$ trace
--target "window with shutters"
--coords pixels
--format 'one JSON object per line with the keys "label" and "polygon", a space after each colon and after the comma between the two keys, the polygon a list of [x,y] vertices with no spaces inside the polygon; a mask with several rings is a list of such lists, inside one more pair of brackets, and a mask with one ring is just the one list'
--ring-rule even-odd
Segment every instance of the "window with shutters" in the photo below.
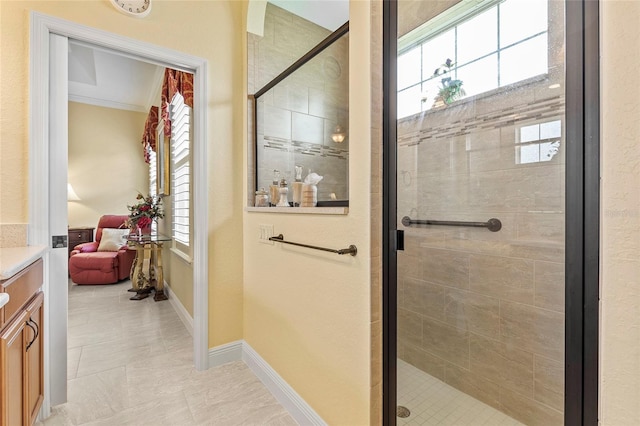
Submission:
{"label": "window with shutters", "polygon": [[[155,198],[157,194],[157,156],[156,152],[149,147],[147,147],[147,150],[149,158],[149,190],[148,192],[150,196]],[[151,229],[153,233],[157,233],[157,221],[152,221]]]}
{"label": "window with shutters", "polygon": [[170,109],[171,131],[171,144],[172,186],[171,190],[172,198],[172,235],[174,239],[174,248],[189,254],[190,234],[190,144],[191,108],[184,103],[184,99],[180,93],[176,93],[171,102]]}

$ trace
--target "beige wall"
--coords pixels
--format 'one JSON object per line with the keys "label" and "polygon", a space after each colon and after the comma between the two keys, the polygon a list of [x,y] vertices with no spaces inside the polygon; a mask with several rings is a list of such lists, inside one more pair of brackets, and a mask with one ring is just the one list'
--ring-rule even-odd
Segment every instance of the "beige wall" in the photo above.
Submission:
{"label": "beige wall", "polygon": [[192,264],[188,263],[180,257],[169,250],[168,245],[163,254],[163,258],[169,260],[164,262],[165,281],[170,285],[172,296],[176,296],[193,319],[193,282],[191,278],[193,271]]}
{"label": "beige wall", "polygon": [[[367,107],[370,103],[370,63],[369,59],[370,33],[369,2],[351,2],[350,29],[350,182],[350,208],[347,216],[324,216],[245,212],[245,240],[244,335],[246,340],[313,408],[329,424],[363,425],[369,423],[370,365],[370,290],[369,283],[371,151],[370,118]],[[360,253],[355,257],[340,257],[333,254],[279,245],[262,244],[258,242],[259,224],[273,224],[276,233],[283,233],[288,240],[338,248],[356,244]]]}
{"label": "beige wall", "polygon": [[81,200],[68,203],[68,214],[69,226],[96,226],[101,215],[108,214],[128,214],[127,205],[135,204],[137,192],[148,194],[148,166],[144,161],[140,140],[147,114],[142,113],[95,106],[73,102],[69,102],[69,111],[68,180]]}
{"label": "beige wall", "polygon": [[207,113],[209,137],[206,142],[209,150],[208,166],[209,174],[209,227],[196,231],[209,234],[209,347],[236,340],[242,337],[242,170],[242,119],[245,103],[242,95],[246,79],[242,78],[245,46],[243,9],[247,6],[241,1],[177,1],[155,2],[150,15],[143,19],[130,18],[116,11],[108,1],[49,1],[45,2],[1,1],[0,45],[2,73],[0,83],[1,148],[0,169],[0,220],[4,223],[21,223],[27,221],[28,179],[28,72],[29,14],[32,10],[209,59],[208,73]]}
{"label": "beige wall", "polygon": [[640,102],[640,56],[631,53],[640,50],[640,1],[607,1],[601,2],[601,91],[602,135],[601,184],[601,265],[600,416],[601,424],[607,426],[640,425],[640,164],[640,112],[638,106]]}

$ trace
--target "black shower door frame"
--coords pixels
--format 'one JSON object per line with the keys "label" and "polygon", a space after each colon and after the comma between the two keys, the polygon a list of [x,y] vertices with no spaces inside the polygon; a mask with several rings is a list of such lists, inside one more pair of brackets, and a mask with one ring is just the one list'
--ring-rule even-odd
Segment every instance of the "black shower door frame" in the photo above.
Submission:
{"label": "black shower door frame", "polygon": [[[599,31],[599,0],[565,0],[566,64],[566,137],[569,142],[566,149],[565,288],[565,402],[564,407],[565,425],[598,425],[599,251],[599,166],[600,162]],[[397,48],[397,0],[383,0],[383,424],[391,426],[396,425],[397,385],[397,252],[398,243],[396,174],[397,146],[397,90],[396,86]]]}

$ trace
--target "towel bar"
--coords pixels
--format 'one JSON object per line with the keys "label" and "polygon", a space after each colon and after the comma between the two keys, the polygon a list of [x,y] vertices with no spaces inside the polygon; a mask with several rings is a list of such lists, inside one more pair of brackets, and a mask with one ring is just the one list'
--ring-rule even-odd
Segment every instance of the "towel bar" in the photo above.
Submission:
{"label": "towel bar", "polygon": [[270,241],[278,242],[286,244],[308,248],[318,250],[325,251],[333,253],[340,255],[350,254],[352,256],[356,256],[357,252],[357,248],[354,244],[345,249],[337,249],[339,250],[332,249],[316,246],[288,241],[285,241],[283,234],[279,234],[279,235],[269,238]]}

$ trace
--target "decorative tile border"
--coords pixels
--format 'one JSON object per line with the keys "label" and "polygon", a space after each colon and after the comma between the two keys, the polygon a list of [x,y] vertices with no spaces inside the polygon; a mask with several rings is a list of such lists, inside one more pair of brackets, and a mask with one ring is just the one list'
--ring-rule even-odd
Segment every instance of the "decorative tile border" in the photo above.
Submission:
{"label": "decorative tile border", "polygon": [[264,139],[263,149],[270,149],[285,152],[290,152],[299,153],[305,155],[326,157],[329,156],[348,160],[349,156],[349,151],[335,148],[327,147],[323,145],[293,140],[288,140],[269,136],[265,136]]}
{"label": "decorative tile border", "polygon": [[[424,122],[430,119],[434,113],[455,113],[454,106],[450,106],[451,111],[440,109],[436,111],[429,111],[402,121],[402,125],[398,132],[398,145],[403,146],[413,146],[429,140],[463,136],[479,130],[495,129],[513,125],[519,122],[531,120],[541,120],[555,117],[564,110],[565,101],[562,95],[525,104],[505,108],[498,111],[494,111],[483,114],[472,114],[468,117],[454,121],[444,120],[434,120],[433,125],[423,126]],[[423,128],[403,132],[401,128],[410,128],[414,124]]]}

